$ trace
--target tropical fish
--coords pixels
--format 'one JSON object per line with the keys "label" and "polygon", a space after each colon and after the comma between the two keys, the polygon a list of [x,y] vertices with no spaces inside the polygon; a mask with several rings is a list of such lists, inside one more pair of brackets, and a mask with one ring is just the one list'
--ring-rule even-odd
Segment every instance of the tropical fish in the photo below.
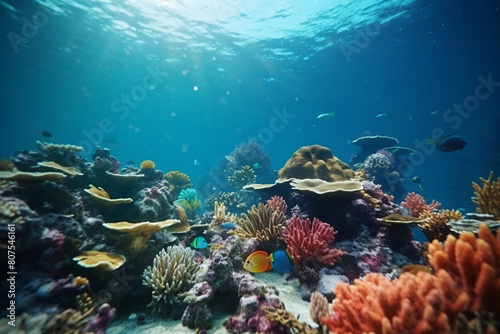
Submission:
{"label": "tropical fish", "polygon": [[422,186],[421,185],[422,179],[420,177],[416,176],[413,177],[408,180],[413,183],[416,183],[422,191],[422,192],[426,193],[425,192]]}
{"label": "tropical fish", "polygon": [[130,160],[126,162],[128,163],[126,164],[133,165],[136,163],[134,161]]}
{"label": "tropical fish", "polygon": [[104,137],[103,142],[106,144],[112,147],[116,147],[118,144],[119,143],[115,140],[111,138],[105,138]]}
{"label": "tropical fish", "polygon": [[439,110],[436,110],[432,112],[431,111],[430,115],[437,115],[439,112]]}
{"label": "tropical fish", "polygon": [[334,116],[334,112],[329,112],[331,113],[326,113],[318,115],[316,119],[317,120],[325,120],[329,118]]}
{"label": "tropical fish", "polygon": [[196,249],[201,249],[208,248],[208,244],[205,238],[203,237],[197,237],[191,242],[191,246]]}
{"label": "tropical fish", "polygon": [[376,114],[375,119],[379,119],[387,116],[387,113],[382,113],[377,115]]}
{"label": "tropical fish", "polygon": [[236,229],[236,225],[235,227],[234,223],[230,222],[226,222],[222,224],[221,223],[221,228],[228,230],[234,230]]}
{"label": "tropical fish", "polygon": [[51,133],[49,131],[43,130],[44,131],[40,131],[41,135],[47,138],[49,138],[53,137]]}
{"label": "tropical fish", "polygon": [[256,251],[249,255],[245,261],[243,268],[249,272],[258,273],[268,271],[272,269],[269,257],[267,252],[260,250]]}
{"label": "tropical fish", "polygon": [[446,135],[436,140],[438,141],[434,141],[430,139],[427,140],[427,143],[431,144],[435,144],[437,149],[443,152],[450,152],[460,150],[462,150],[467,143],[461,136],[457,135]]}
{"label": "tropical fish", "polygon": [[226,161],[227,159],[231,164],[235,164],[236,162],[236,160],[233,156],[227,155],[225,157]]}
{"label": "tropical fish", "polygon": [[288,273],[292,271],[293,269],[293,263],[294,263],[292,258],[288,252],[283,250],[278,250],[274,252],[269,256],[270,260],[271,267],[272,267],[274,271],[278,272],[280,274]]}
{"label": "tropical fish", "polygon": [[197,159],[195,159],[193,163],[195,166],[199,166],[200,164],[199,160]]}
{"label": "tropical fish", "polygon": [[260,164],[258,163],[254,163],[252,166],[253,169],[258,170],[262,168]]}

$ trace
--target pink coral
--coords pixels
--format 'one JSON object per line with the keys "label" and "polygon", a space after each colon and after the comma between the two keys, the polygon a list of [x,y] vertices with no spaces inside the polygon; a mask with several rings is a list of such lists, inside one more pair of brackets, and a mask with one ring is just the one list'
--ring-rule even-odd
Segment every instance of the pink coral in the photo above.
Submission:
{"label": "pink coral", "polygon": [[404,207],[408,209],[413,217],[419,217],[419,215],[425,211],[431,212],[435,209],[439,208],[442,204],[434,200],[430,204],[426,204],[424,198],[420,195],[413,192],[408,194],[405,200],[400,204]]}
{"label": "pink coral", "polygon": [[275,211],[283,212],[285,215],[287,210],[287,205],[285,200],[280,196],[274,196],[272,197],[267,202],[267,204]]}
{"label": "pink coral", "polygon": [[293,216],[289,221],[284,232],[284,239],[288,247],[288,251],[293,258],[296,265],[302,260],[308,258],[314,258],[320,262],[328,265],[332,265],[336,262],[340,261],[340,257],[346,253],[337,249],[328,247],[335,240],[335,236],[338,232],[332,227],[316,218],[314,218],[312,224],[309,219],[303,219]]}

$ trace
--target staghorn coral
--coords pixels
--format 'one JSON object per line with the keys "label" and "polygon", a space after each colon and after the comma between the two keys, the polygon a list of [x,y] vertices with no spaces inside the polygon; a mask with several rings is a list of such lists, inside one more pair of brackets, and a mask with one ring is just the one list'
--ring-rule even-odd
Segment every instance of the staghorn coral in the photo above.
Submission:
{"label": "staghorn coral", "polygon": [[332,227],[316,218],[314,218],[312,224],[309,219],[303,219],[293,216],[288,222],[283,234],[283,238],[287,244],[289,253],[293,258],[296,265],[309,258],[313,258],[320,262],[328,265],[332,265],[340,260],[340,257],[346,253],[337,249],[329,248],[330,244],[334,242],[335,236],[338,232]]}
{"label": "staghorn coral", "polygon": [[419,216],[419,218],[423,218],[427,220],[421,222],[420,226],[429,241],[436,239],[442,242],[444,241],[451,230],[447,223],[453,220],[458,220],[462,219],[462,214],[457,210],[441,210],[437,212],[423,211]]}
{"label": "staghorn coral", "polygon": [[162,313],[168,311],[171,307],[181,303],[185,295],[194,283],[196,274],[200,265],[192,259],[196,251],[179,246],[169,246],[166,251],[163,248],[158,255],[154,258],[153,266],[149,266],[144,270],[143,277],[143,285],[152,288],[152,300],[148,307],[152,307],[154,312]]}
{"label": "staghorn coral", "polygon": [[234,214],[230,214],[228,211],[226,214],[226,207],[223,202],[219,204],[219,202],[215,201],[214,208],[214,217],[211,223],[209,228],[212,229],[216,229],[222,224],[226,222],[238,222],[239,218]]}
{"label": "staghorn coral", "polygon": [[174,203],[175,206],[181,207],[185,210],[187,215],[193,217],[196,213],[196,211],[200,208],[201,204],[201,200],[197,196],[196,190],[191,188],[185,189],[181,191],[178,198]]}
{"label": "staghorn coral", "polygon": [[495,237],[488,228],[486,224],[481,224],[479,228],[477,239],[472,232],[465,232],[457,239],[449,234],[443,246],[436,240],[429,244],[429,262],[436,272],[443,271],[447,272],[455,282],[459,285],[459,289],[456,293],[463,292],[468,295],[469,303],[469,310],[476,312],[492,312],[496,317],[500,317],[500,283],[500,233]]}
{"label": "staghorn coral", "polygon": [[259,242],[271,241],[283,238],[282,237],[282,232],[286,222],[283,212],[273,211],[269,205],[261,203],[259,203],[258,207],[253,206],[251,210],[246,213],[248,214],[242,214],[240,224],[234,232],[234,234],[246,239],[256,237]]}
{"label": "staghorn coral", "polygon": [[156,168],[155,167],[155,163],[151,160],[144,160],[140,165],[141,170],[152,169]]}
{"label": "staghorn coral", "polygon": [[294,153],[290,159],[286,163],[284,167],[280,169],[278,175],[280,180],[284,180],[292,178],[304,179],[308,178],[315,179],[321,179],[328,182],[343,181],[348,180],[354,177],[354,172],[350,169],[348,165],[333,155],[330,149],[319,145],[303,146]]}
{"label": "staghorn coral", "polygon": [[419,215],[425,211],[429,211],[431,212],[435,209],[439,208],[441,205],[440,203],[434,200],[430,204],[426,204],[424,198],[420,195],[413,192],[408,194],[405,200],[400,204],[409,210],[410,214],[414,217],[419,217]]}
{"label": "staghorn coral", "polygon": [[500,177],[498,177],[496,182],[494,181],[493,176],[493,171],[491,171],[489,175],[488,179],[480,178],[483,183],[483,189],[476,183],[472,182],[475,192],[476,198],[473,198],[473,202],[476,204],[478,213],[483,213],[495,215],[495,219],[500,220]]}
{"label": "staghorn coral", "polygon": [[254,171],[250,166],[246,165],[247,166],[243,166],[240,170],[236,170],[233,175],[228,177],[228,180],[231,185],[236,188],[239,189],[243,188],[245,185],[252,184],[256,182],[256,176]]}
{"label": "staghorn coral", "polygon": [[274,196],[272,197],[267,202],[267,203],[270,207],[272,209],[275,211],[281,212],[286,215],[287,209],[288,208],[287,205],[286,201],[280,196]]}
{"label": "staghorn coral", "polygon": [[192,188],[192,185],[189,176],[181,172],[177,171],[171,171],[167,173],[166,172],[165,176],[170,185],[170,190],[175,195],[173,196],[178,197],[181,191],[185,189]]}

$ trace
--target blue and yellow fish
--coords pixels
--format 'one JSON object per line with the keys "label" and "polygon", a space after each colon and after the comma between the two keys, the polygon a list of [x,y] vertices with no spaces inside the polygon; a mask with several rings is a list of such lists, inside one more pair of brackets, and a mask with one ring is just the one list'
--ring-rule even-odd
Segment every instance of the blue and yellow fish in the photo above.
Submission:
{"label": "blue and yellow fish", "polygon": [[201,249],[208,248],[208,244],[205,238],[203,237],[197,237],[191,242],[191,246],[196,249]]}
{"label": "blue and yellow fish", "polygon": [[267,252],[260,250],[249,255],[245,261],[243,268],[248,271],[255,273],[259,273],[271,270],[272,269],[281,274],[288,273],[293,270],[293,261],[289,254],[286,251],[280,250],[274,252],[269,255]]}

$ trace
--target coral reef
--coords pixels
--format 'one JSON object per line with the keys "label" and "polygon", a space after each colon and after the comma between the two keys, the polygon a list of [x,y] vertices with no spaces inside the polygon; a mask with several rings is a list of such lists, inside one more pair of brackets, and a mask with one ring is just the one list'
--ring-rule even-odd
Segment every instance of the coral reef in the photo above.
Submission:
{"label": "coral reef", "polygon": [[85,251],[80,255],[73,258],[74,261],[78,261],[79,265],[86,268],[96,268],[100,269],[104,271],[112,271],[117,269],[123,265],[126,261],[126,258],[122,255],[96,251]]}
{"label": "coral reef", "polygon": [[15,165],[10,161],[6,159],[2,158],[0,158],[0,171],[11,171],[14,169]]}
{"label": "coral reef", "polygon": [[159,221],[171,218],[175,215],[176,211],[173,203],[172,194],[170,193],[168,181],[161,179],[159,180],[154,180],[145,184],[143,188],[134,195],[134,203],[126,219],[128,220],[143,221]]}
{"label": "coral reef", "polygon": [[296,265],[309,258],[313,258],[323,264],[332,265],[336,262],[340,261],[340,257],[346,253],[337,249],[331,249],[330,246],[334,241],[337,233],[332,227],[316,218],[314,218],[312,224],[309,219],[301,219],[294,216],[288,222],[285,230],[283,234],[283,238],[287,244],[288,250]]}
{"label": "coral reef", "polygon": [[500,177],[497,178],[497,181],[494,181],[493,176],[493,171],[491,171],[489,175],[488,179],[480,178],[483,183],[483,189],[477,183],[473,182],[472,184],[475,190],[476,198],[473,198],[473,202],[477,205],[477,213],[483,213],[495,215],[495,219],[500,220]]}
{"label": "coral reef", "polygon": [[105,175],[106,171],[113,173],[118,173],[119,171],[120,164],[118,160],[110,154],[110,150],[106,148],[103,148],[97,145],[95,153],[92,156],[93,161],[91,167],[91,169],[95,175],[101,176]]}
{"label": "coral reef", "polygon": [[336,158],[328,148],[319,145],[303,146],[294,153],[290,159],[286,163],[282,169],[278,171],[279,180],[284,180],[292,178],[304,179],[308,178],[315,179],[320,179],[329,182],[349,180],[354,177],[354,173],[347,164]]}
{"label": "coral reef", "polygon": [[227,156],[226,155],[226,160],[229,164],[230,170],[233,171],[238,169],[244,166],[252,166],[258,164],[260,170],[263,171],[267,170],[271,165],[272,161],[270,157],[259,143],[257,139],[253,138],[246,143],[240,145]]}
{"label": "coral reef", "polygon": [[299,322],[297,318],[291,313],[283,308],[277,308],[270,306],[264,306],[263,310],[267,318],[271,321],[277,322],[287,329],[283,331],[283,333],[304,334],[320,334],[321,332],[317,329],[310,326],[306,324]]}
{"label": "coral reef", "polygon": [[422,196],[413,192],[408,194],[405,200],[400,204],[404,207],[409,210],[410,214],[414,217],[418,217],[425,211],[429,211],[431,212],[436,209],[442,205],[440,203],[434,200],[429,204],[427,204]]}
{"label": "coral reef", "polygon": [[222,203],[232,212],[241,213],[249,209],[249,203],[257,202],[256,195],[249,190],[239,190],[236,192],[221,192],[212,195],[207,198],[205,202],[205,208],[208,210],[213,210],[215,202]]}
{"label": "coral reef", "polygon": [[152,300],[148,307],[152,307],[154,312],[164,313],[170,311],[172,307],[181,303],[187,292],[194,283],[195,275],[199,268],[199,264],[193,260],[195,251],[181,246],[169,246],[165,252],[164,248],[154,259],[153,266],[149,266],[144,270],[143,277],[143,285],[153,289],[152,294]]}
{"label": "coral reef", "polygon": [[250,184],[255,183],[256,179],[256,176],[254,171],[250,166],[246,165],[247,166],[243,166],[240,170],[236,170],[233,174],[233,175],[228,177],[228,180],[231,185],[236,188],[239,189],[243,188],[246,185]]}
{"label": "coral reef", "polygon": [[241,220],[238,227],[233,233],[245,239],[256,237],[259,242],[273,241],[282,238],[282,232],[285,225],[285,217],[283,213],[274,210],[267,204],[259,203],[258,207],[253,206],[251,210],[244,214],[241,215]]}
{"label": "coral reef", "polygon": [[269,207],[273,210],[277,212],[282,212],[285,216],[288,208],[287,205],[286,201],[280,196],[274,196],[270,198],[272,199],[267,200],[267,203]]}
{"label": "coral reef", "polygon": [[441,210],[437,212],[423,211],[418,217],[426,219],[419,224],[423,232],[426,236],[429,241],[436,239],[442,242],[446,240],[447,235],[450,234],[451,230],[447,224],[452,220],[461,220],[463,215],[457,210]]}

